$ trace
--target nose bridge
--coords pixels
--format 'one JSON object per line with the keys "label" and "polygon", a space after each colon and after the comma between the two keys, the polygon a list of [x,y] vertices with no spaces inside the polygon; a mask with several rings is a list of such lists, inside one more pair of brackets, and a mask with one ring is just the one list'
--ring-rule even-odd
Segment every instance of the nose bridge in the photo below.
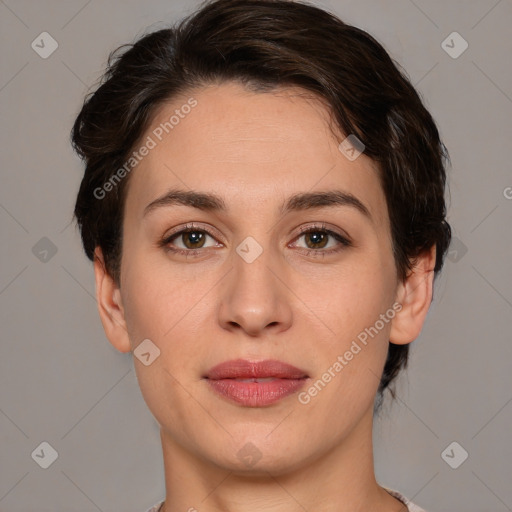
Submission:
{"label": "nose bridge", "polygon": [[[238,295],[239,299],[247,300],[255,311],[259,309],[263,312],[264,306],[274,302],[277,293],[276,286],[277,285],[275,276],[272,270],[272,266],[277,267],[278,263],[275,252],[270,246],[270,237],[265,234],[260,234],[253,236],[249,235],[241,241],[235,249],[232,260],[234,267],[232,274],[233,286],[232,292]],[[260,243],[255,237],[259,237]]]}
{"label": "nose bridge", "polygon": [[280,260],[274,248],[270,247],[270,238],[268,233],[263,232],[260,234],[247,236],[235,247],[232,256],[233,270],[227,274],[228,284],[223,289],[219,314],[219,320],[224,328],[232,328],[237,325],[250,334],[255,335],[269,326],[279,325],[281,329],[287,328],[291,318],[291,314],[282,281],[275,275],[279,272]]}

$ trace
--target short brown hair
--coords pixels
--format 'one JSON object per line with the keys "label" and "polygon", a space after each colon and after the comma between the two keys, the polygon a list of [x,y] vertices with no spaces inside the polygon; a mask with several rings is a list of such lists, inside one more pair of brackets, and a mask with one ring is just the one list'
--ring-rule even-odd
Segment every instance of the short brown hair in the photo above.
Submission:
{"label": "short brown hair", "polygon": [[[124,45],[110,54],[107,69],[97,90],[87,96],[72,129],[72,144],[86,165],[74,211],[86,255],[93,261],[95,246],[101,246],[107,270],[119,285],[124,206],[129,175],[101,200],[94,193],[121,167],[148,126],[151,117],[164,102],[200,86],[227,81],[237,81],[256,91],[266,92],[281,86],[298,86],[313,93],[327,105],[341,133],[354,135],[365,145],[364,153],[378,163],[380,180],[386,197],[397,273],[404,280],[416,257],[436,245],[435,276],[440,271],[451,237],[451,229],[447,222],[444,195],[446,177],[445,164],[450,160],[434,121],[405,74],[376,40],[363,30],[347,24],[334,15],[307,3],[284,0],[216,0],[203,3],[200,9],[172,27],[147,34],[131,45]],[[390,345],[378,392],[380,407],[383,392],[407,364],[409,345]]]}

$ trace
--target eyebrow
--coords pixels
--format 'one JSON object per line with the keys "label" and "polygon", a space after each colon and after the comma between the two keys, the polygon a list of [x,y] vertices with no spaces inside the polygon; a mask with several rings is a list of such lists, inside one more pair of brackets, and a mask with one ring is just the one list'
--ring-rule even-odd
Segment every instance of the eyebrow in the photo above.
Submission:
{"label": "eyebrow", "polygon": [[[280,207],[279,213],[283,215],[293,211],[301,211],[326,207],[331,207],[348,206],[354,208],[366,217],[373,223],[373,219],[368,208],[355,196],[348,192],[340,190],[326,190],[328,191],[304,192],[295,194],[288,198]],[[148,204],[144,210],[143,217],[159,208],[177,205],[187,206],[205,211],[220,212],[227,212],[228,210],[223,198],[213,193],[207,193],[195,191],[189,191],[177,189],[171,189],[167,193]]]}

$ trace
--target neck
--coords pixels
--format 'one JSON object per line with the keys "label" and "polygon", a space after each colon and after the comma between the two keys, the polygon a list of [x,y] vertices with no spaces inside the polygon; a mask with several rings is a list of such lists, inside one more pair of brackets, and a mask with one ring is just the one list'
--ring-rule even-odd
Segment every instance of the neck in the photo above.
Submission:
{"label": "neck", "polygon": [[[259,509],[268,512],[302,512],[309,509],[318,512],[361,512],[369,510],[391,511],[401,509],[404,505],[388,494],[375,480],[372,437],[373,410],[369,410],[349,435],[340,440],[334,447],[330,444],[323,453],[317,453],[305,460],[298,453],[292,468],[279,466],[279,457],[265,465],[259,465],[259,470],[248,473],[234,466],[222,466],[200,457],[185,449],[161,427],[167,497],[162,512],[188,511],[229,512],[252,512]],[[316,438],[314,443],[322,445]]]}

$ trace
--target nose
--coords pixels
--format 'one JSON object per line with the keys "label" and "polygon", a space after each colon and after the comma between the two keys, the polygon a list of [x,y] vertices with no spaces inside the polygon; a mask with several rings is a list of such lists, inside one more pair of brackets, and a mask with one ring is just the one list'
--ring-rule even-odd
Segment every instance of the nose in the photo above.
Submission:
{"label": "nose", "polygon": [[241,330],[250,336],[255,337],[263,335],[267,332],[275,334],[286,330],[290,327],[292,320],[292,310],[290,302],[291,293],[286,284],[286,263],[270,250],[264,250],[259,256],[252,261],[241,256],[237,253],[233,254],[233,267],[221,284],[218,314],[219,322],[222,328],[231,331]]}

